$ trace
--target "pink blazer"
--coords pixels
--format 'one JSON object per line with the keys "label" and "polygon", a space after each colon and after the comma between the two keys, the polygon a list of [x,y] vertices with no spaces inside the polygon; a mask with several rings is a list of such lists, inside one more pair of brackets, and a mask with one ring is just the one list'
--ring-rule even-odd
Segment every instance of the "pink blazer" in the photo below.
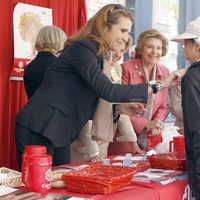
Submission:
{"label": "pink blazer", "polygon": [[[143,71],[141,59],[135,59],[133,60],[129,60],[123,63],[122,66],[122,83],[125,84],[136,84],[143,83],[145,82],[145,78],[144,71]],[[167,111],[167,97],[168,93],[167,89],[165,89],[160,92],[158,92],[155,96],[153,108],[152,119],[159,119],[163,121],[165,119]],[[142,131],[145,127],[148,121],[148,120],[142,117],[138,117],[132,116],[131,119],[132,124],[134,129],[137,134],[141,133]],[[156,76],[156,80],[161,80],[165,78],[169,74],[169,70],[167,68],[160,64],[158,64],[157,67]]]}

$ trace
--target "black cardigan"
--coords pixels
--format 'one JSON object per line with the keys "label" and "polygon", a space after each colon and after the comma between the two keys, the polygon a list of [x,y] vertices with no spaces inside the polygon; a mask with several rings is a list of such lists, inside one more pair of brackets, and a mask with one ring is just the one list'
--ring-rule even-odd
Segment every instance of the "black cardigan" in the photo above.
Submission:
{"label": "black cardigan", "polygon": [[47,67],[55,61],[57,57],[55,56],[50,52],[48,52],[42,51],[37,54],[36,58],[29,63],[26,67],[24,73],[24,84],[27,95],[29,99],[33,95],[40,85],[44,76],[45,72]]}

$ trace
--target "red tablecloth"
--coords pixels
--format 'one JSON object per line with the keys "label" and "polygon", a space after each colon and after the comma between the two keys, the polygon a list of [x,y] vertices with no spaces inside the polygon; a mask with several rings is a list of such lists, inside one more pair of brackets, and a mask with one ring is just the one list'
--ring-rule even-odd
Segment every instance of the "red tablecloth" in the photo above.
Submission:
{"label": "red tablecloth", "polygon": [[52,189],[51,192],[56,193],[62,194],[67,196],[71,196],[89,198],[92,200],[144,200],[189,200],[187,188],[188,188],[188,181],[189,180],[185,179],[181,181],[177,181],[167,184],[168,185],[163,185],[156,183],[151,183],[133,182],[131,185],[124,188],[112,194],[106,196],[100,195],[93,195],[85,194],[73,193],[69,192],[65,189]]}
{"label": "red tablecloth", "polygon": [[[133,181],[131,185],[123,188],[116,192],[106,196],[102,195],[85,194],[77,193],[73,193],[66,190],[68,189],[51,189],[51,191],[49,192],[61,194],[68,196],[87,198],[91,200],[144,200],[190,200],[190,191],[187,178],[186,178],[182,180],[178,180],[165,185],[159,184],[161,183],[149,182],[151,183],[143,182]],[[78,163],[72,163],[67,165],[76,166],[84,164],[90,164],[92,163],[85,162],[82,162]]]}
{"label": "red tablecloth", "polygon": [[[134,200],[166,200],[189,200],[190,190],[188,184],[188,179],[186,178],[182,180],[178,180],[165,185],[159,184],[161,183],[149,182],[150,183],[144,182],[133,181],[131,185],[123,188],[116,192],[106,196],[102,195],[83,194],[77,193],[72,193],[67,191],[67,189],[52,189],[51,192],[62,194],[68,196],[73,196],[78,197],[89,198],[92,200]],[[72,163],[68,165],[75,165],[75,166],[83,164],[92,164],[90,163],[87,162],[83,163]]]}

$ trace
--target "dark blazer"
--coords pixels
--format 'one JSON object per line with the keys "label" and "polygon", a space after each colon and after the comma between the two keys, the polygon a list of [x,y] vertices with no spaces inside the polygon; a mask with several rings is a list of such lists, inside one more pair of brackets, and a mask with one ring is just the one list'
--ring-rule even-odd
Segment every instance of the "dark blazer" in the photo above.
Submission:
{"label": "dark blazer", "polygon": [[54,62],[57,57],[55,56],[50,52],[42,51],[44,52],[38,52],[38,53],[34,60],[31,61],[26,67],[24,73],[24,84],[27,95],[29,99],[34,93],[37,90],[41,83],[45,72],[47,67]]}
{"label": "dark blazer", "polygon": [[83,127],[89,119],[91,119],[96,107],[99,97],[111,102],[146,102],[148,95],[148,88],[147,84],[133,85],[126,85],[114,84],[106,77],[102,71],[103,63],[103,58],[97,55],[97,47],[95,43],[89,40],[82,40],[75,42],[65,49],[55,62],[48,67],[41,85],[23,109],[16,115],[16,122],[50,139],[55,147],[61,147],[74,141],[77,137]]}
{"label": "dark blazer", "polygon": [[186,149],[187,167],[189,178],[189,182],[193,193],[195,198],[198,200],[200,200],[200,62],[196,62],[190,66],[182,80],[181,91],[182,89],[182,104],[183,112],[184,126],[184,130]]}

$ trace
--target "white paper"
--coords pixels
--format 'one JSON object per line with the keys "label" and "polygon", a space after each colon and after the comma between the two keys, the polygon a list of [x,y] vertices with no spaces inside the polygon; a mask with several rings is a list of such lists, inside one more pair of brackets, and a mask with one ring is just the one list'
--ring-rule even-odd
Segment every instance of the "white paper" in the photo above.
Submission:
{"label": "white paper", "polygon": [[176,179],[175,177],[173,178],[172,178],[165,180],[159,182],[163,185],[164,185],[168,184],[177,180]]}
{"label": "white paper", "polygon": [[135,175],[134,176],[133,180],[135,181],[146,182],[151,182],[151,181],[160,183],[164,185],[170,183],[174,181],[176,181],[178,176],[182,175],[183,172],[182,171],[172,170],[159,169],[149,168],[149,169],[143,172],[140,172]]}
{"label": "white paper", "polygon": [[2,196],[13,192],[17,190],[17,189],[9,187],[0,187],[0,196]]}
{"label": "white paper", "polygon": [[8,176],[7,174],[0,174],[0,180],[3,179],[3,180],[9,177]]}
{"label": "white paper", "polygon": [[[145,161],[144,156],[131,156],[131,161]],[[125,156],[118,156],[113,159],[115,160],[125,160]]]}

